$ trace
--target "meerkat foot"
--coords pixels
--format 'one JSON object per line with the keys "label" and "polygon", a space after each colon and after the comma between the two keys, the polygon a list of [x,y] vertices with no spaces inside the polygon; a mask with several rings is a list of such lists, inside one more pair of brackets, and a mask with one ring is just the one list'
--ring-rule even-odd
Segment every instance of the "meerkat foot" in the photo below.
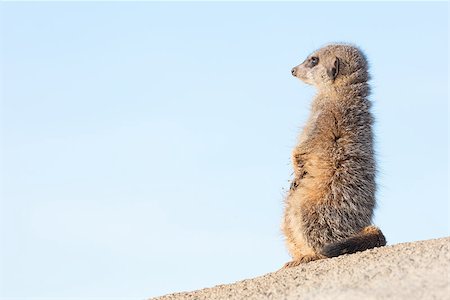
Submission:
{"label": "meerkat foot", "polygon": [[290,268],[298,266],[303,263],[299,260],[295,260],[285,263],[282,269]]}
{"label": "meerkat foot", "polygon": [[306,263],[324,258],[323,256],[319,255],[306,255],[299,258],[286,263],[283,267],[284,268],[289,268],[298,266]]}

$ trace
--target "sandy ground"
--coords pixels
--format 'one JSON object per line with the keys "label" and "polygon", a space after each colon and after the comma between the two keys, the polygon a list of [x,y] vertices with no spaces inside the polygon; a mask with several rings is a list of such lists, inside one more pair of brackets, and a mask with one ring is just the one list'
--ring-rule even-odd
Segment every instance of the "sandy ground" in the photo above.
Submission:
{"label": "sandy ground", "polygon": [[409,299],[450,299],[450,255],[449,251],[450,237],[439,239],[399,244],[370,250],[350,255],[313,262],[294,268],[277,271],[257,278],[240,281],[233,284],[223,285],[191,292],[172,294],[153,299],[169,300],[176,299],[325,299]]}

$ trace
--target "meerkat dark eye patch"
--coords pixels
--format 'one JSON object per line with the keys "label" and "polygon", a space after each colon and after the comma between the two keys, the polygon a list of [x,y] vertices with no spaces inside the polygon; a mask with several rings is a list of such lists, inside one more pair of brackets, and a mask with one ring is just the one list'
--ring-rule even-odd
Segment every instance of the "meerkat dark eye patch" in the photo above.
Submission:
{"label": "meerkat dark eye patch", "polygon": [[315,57],[311,57],[308,63],[308,67],[312,68],[312,67],[316,66],[319,62],[319,58],[314,56]]}

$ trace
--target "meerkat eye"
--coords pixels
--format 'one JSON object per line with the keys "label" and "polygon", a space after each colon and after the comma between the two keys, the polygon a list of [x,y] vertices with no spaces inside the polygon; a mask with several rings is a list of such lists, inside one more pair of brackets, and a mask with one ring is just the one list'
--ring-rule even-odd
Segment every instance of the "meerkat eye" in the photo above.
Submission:
{"label": "meerkat eye", "polygon": [[314,56],[315,57],[311,57],[310,62],[310,66],[311,68],[317,65],[319,61],[319,58]]}

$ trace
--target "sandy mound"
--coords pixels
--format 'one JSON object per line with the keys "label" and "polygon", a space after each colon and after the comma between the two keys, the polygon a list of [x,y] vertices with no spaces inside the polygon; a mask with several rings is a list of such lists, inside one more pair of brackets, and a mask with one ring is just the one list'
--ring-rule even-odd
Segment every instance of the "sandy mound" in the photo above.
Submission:
{"label": "sandy mound", "polygon": [[439,239],[399,244],[370,250],[354,254],[309,263],[292,269],[282,270],[252,279],[240,281],[233,284],[223,285],[191,292],[172,294],[153,299],[287,299],[409,299],[450,299],[450,256],[449,249],[450,237]]}

